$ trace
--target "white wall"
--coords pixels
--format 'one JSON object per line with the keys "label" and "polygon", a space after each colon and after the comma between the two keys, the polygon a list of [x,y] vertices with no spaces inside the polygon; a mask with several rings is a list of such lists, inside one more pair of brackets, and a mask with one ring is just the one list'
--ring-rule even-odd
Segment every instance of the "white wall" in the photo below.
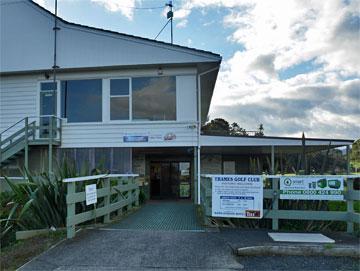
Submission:
{"label": "white wall", "polygon": [[[0,84],[0,132],[4,131],[4,130],[12,125],[21,119],[27,116],[35,116],[37,113],[37,88],[38,88],[36,76],[18,76],[14,77],[1,77]],[[15,127],[11,129],[8,133],[3,135],[5,137],[10,133],[12,133],[19,129],[21,124],[20,124]]]}
{"label": "white wall", "polygon": [[[162,71],[164,76],[171,75],[176,77],[176,88],[177,98],[176,102],[177,110],[177,121],[154,121],[142,122],[120,121],[110,121],[108,117],[109,107],[109,100],[108,91],[103,91],[103,105],[107,105],[103,110],[103,122],[95,123],[64,123],[63,128],[62,147],[66,148],[79,147],[135,147],[158,146],[193,146],[197,144],[197,134],[196,123],[197,119],[196,108],[196,68],[168,68],[164,67]],[[22,118],[28,116],[38,116],[39,112],[39,83],[45,79],[42,73],[31,75],[3,76],[0,85],[0,132],[4,130],[8,127]],[[110,78],[138,76],[157,76],[157,69],[146,69],[128,70],[114,70],[97,72],[93,71],[85,72],[62,73],[58,74],[58,79],[63,80],[96,78],[102,78],[104,83]],[[149,137],[149,142],[135,143],[124,143],[122,137],[126,135],[143,135]],[[169,133],[175,134],[176,138],[172,140],[164,140],[164,136]],[[11,133],[15,132],[18,126],[9,131]],[[58,116],[60,116],[60,111],[58,107]]]}

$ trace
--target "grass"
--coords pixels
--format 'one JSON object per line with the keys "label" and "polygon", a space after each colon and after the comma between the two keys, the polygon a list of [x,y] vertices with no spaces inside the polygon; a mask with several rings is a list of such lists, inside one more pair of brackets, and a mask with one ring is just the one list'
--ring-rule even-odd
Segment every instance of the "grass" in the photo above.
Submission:
{"label": "grass", "polygon": [[28,239],[24,240],[20,240],[15,242],[3,249],[1,249],[0,260],[0,270],[4,271],[7,270],[15,270],[23,265],[35,257],[48,249],[57,243],[65,238],[66,234],[65,232],[54,232],[46,234],[41,235]]}

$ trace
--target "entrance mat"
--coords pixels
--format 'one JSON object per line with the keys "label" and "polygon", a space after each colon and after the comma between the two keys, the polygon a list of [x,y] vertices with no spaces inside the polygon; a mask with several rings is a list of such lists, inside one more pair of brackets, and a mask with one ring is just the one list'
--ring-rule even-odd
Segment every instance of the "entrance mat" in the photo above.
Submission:
{"label": "entrance mat", "polygon": [[311,243],[335,243],[335,241],[322,234],[310,233],[268,233],[268,234],[274,241],[279,242],[292,242]]}
{"label": "entrance mat", "polygon": [[139,210],[118,223],[110,225],[108,228],[115,229],[128,229],[151,230],[162,230],[185,231],[202,231],[205,229],[198,223],[197,219],[195,206],[190,202],[149,202]]}

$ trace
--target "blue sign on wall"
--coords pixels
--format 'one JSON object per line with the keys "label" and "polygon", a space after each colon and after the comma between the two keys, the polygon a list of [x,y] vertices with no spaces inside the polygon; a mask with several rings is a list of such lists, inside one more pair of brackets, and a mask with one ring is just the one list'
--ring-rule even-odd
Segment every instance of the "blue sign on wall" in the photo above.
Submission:
{"label": "blue sign on wall", "polygon": [[148,142],[148,136],[123,136],[123,142]]}

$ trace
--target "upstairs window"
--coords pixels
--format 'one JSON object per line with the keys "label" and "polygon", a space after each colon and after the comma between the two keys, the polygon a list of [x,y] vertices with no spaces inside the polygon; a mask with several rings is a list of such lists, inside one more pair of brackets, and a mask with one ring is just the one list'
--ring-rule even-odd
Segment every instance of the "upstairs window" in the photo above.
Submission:
{"label": "upstairs window", "polygon": [[110,120],[129,120],[129,116],[130,92],[130,80],[128,79],[111,79],[110,82]]}
{"label": "upstairs window", "polygon": [[176,120],[176,76],[165,76],[163,77],[144,77],[132,78],[132,120],[138,120],[154,121],[161,120]]}
{"label": "upstairs window", "polygon": [[67,122],[71,123],[82,122],[102,122],[102,79],[92,79],[90,80],[70,80],[61,82],[61,114],[62,118],[67,118]]}

